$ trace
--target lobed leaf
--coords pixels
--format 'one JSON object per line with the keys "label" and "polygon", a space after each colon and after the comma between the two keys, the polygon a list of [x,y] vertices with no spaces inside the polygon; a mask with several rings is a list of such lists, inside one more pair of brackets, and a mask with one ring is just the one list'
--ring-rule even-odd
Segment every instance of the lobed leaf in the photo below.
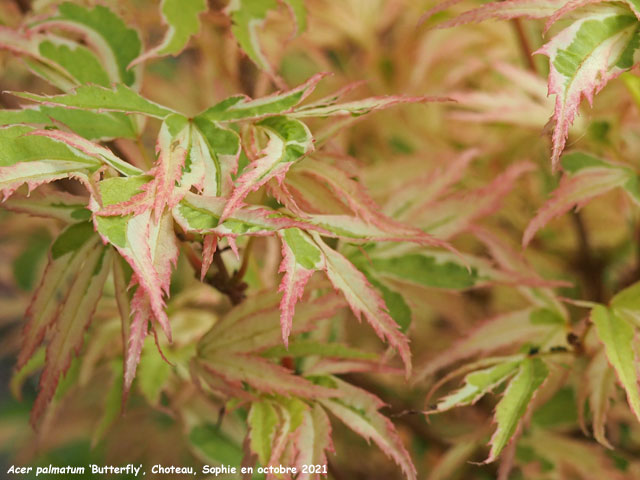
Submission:
{"label": "lobed leaf", "polygon": [[199,15],[207,9],[207,5],[205,0],[163,0],[161,4],[161,11],[164,23],[168,25],[168,30],[160,43],[134,60],[129,66],[133,66],[153,58],[155,58],[166,55],[176,55],[180,53],[188,43],[190,37],[198,33],[200,26]]}
{"label": "lobed leaf", "polygon": [[520,361],[510,361],[512,362],[499,363],[489,368],[473,372],[467,375],[464,380],[464,385],[458,390],[448,395],[437,402],[436,406],[427,413],[443,412],[459,406],[474,404],[483,396],[510,378],[520,368]]}
{"label": "lobed leaf", "polygon": [[633,326],[614,311],[598,304],[591,312],[591,319],[596,327],[596,331],[600,341],[604,346],[606,356],[616,373],[618,380],[626,392],[629,405],[636,417],[640,419],[640,389],[638,381],[637,354],[634,345],[636,337]]}
{"label": "lobed leaf", "polygon": [[319,403],[341,421],[349,428],[368,441],[372,440],[388,457],[392,458],[401,469],[406,479],[416,480],[416,471],[411,459],[391,421],[377,411],[385,404],[375,396],[363,390],[348,384],[335,377],[331,377],[341,395],[334,399],[320,399]]}
{"label": "lobed leaf", "polygon": [[259,462],[263,465],[268,465],[271,457],[272,449],[279,421],[278,415],[272,403],[268,401],[252,402],[248,417],[250,445],[251,450],[258,456]]}
{"label": "lobed leaf", "polygon": [[[273,68],[261,48],[258,37],[258,28],[263,25],[269,12],[278,9],[279,3],[275,0],[234,0],[227,8],[227,12],[230,16],[233,23],[231,30],[241,48],[258,67],[271,75],[276,76]],[[299,34],[306,29],[306,11],[302,0],[283,0],[284,4],[288,6],[296,24],[295,33]]]}
{"label": "lobed leaf", "polygon": [[123,83],[132,87],[140,83],[139,72],[128,69],[131,62],[141,54],[142,44],[138,34],[134,29],[127,27],[123,20],[106,7],[99,5],[91,9],[71,2],[66,2],[59,5],[57,15],[36,24],[33,28],[39,30],[62,29],[72,33],[82,35],[87,44],[97,53],[101,63],[107,70],[111,83]]}
{"label": "lobed leaf", "polygon": [[70,93],[48,96],[22,92],[12,92],[13,95],[49,106],[60,106],[73,109],[90,110],[101,112],[109,112],[136,113],[162,119],[174,113],[173,111],[145,98],[129,87],[123,84],[116,84],[112,88],[108,88],[96,85],[83,85],[76,88]]}
{"label": "lobed leaf", "polygon": [[585,375],[589,393],[589,405],[593,418],[593,436],[599,443],[609,449],[613,448],[606,437],[605,426],[610,406],[610,402],[614,396],[615,390],[615,374],[609,364],[604,350],[602,350],[590,360]]}
{"label": "lobed leaf", "polygon": [[21,368],[27,363],[43,340],[46,333],[59,317],[59,299],[67,297],[73,281],[88,253],[92,251],[99,242],[88,221],[71,226],[64,230],[53,243],[51,247],[48,264],[39,285],[34,294],[25,314],[26,323],[22,335],[22,345],[18,356],[17,367]]}
{"label": "lobed leaf", "polygon": [[558,187],[553,193],[551,199],[545,203],[528,225],[524,233],[522,242],[524,246],[528,245],[535,233],[552,219],[565,213],[575,207],[579,208],[595,197],[608,192],[618,187],[624,188],[634,202],[640,204],[640,193],[638,189],[638,176],[633,170],[626,166],[613,164],[582,153],[572,153],[563,157],[562,166],[566,173],[562,178]]}
{"label": "lobed leaf", "polygon": [[71,356],[74,351],[78,355],[84,338],[84,333],[90,322],[98,302],[102,294],[102,288],[111,267],[112,251],[100,245],[95,245],[88,252],[83,264],[72,284],[68,293],[61,306],[54,325],[51,341],[48,345],[44,369],[40,377],[38,396],[34,403],[31,418],[34,425],[54,395],[60,377],[64,374],[71,364]]}
{"label": "lobed leaf", "polygon": [[47,218],[53,218],[68,223],[75,223],[89,220],[91,215],[90,211],[87,207],[87,202],[86,198],[55,190],[49,190],[44,193],[39,189],[28,196],[17,194],[14,195],[3,203],[3,207],[14,212],[23,213],[33,216]]}
{"label": "lobed leaf", "polygon": [[196,120],[200,118],[215,122],[254,120],[266,117],[287,114],[293,111],[295,107],[311,94],[319,81],[328,74],[320,73],[311,77],[304,83],[286,92],[278,92],[271,95],[252,100],[242,95],[233,96],[209,108],[197,116]]}
{"label": "lobed leaf", "polygon": [[490,441],[491,449],[489,455],[485,463],[493,462],[512,438],[522,418],[525,414],[536,391],[542,385],[548,374],[548,370],[545,364],[539,357],[528,357],[521,362],[517,373],[509,383],[502,398],[496,407],[495,418],[497,428]]}
{"label": "lobed leaf", "polygon": [[236,179],[235,186],[222,213],[221,220],[225,219],[241,206],[244,199],[250,192],[256,190],[274,177],[280,184],[284,180],[284,176],[291,166],[313,150],[313,138],[307,126],[300,121],[283,116],[265,118],[256,124],[257,128],[265,133],[268,138],[268,143],[262,151],[260,157],[247,166],[240,176]]}
{"label": "lobed leaf", "polygon": [[552,166],[556,168],[567,138],[569,127],[572,123],[577,112],[581,99],[585,96],[591,104],[594,94],[600,91],[608,81],[635,65],[635,55],[638,44],[638,21],[634,14],[627,9],[604,3],[599,9],[591,11],[583,16],[559,33],[538,52],[547,55],[550,59],[549,92],[556,95],[556,104],[553,118],[555,122],[553,137]]}

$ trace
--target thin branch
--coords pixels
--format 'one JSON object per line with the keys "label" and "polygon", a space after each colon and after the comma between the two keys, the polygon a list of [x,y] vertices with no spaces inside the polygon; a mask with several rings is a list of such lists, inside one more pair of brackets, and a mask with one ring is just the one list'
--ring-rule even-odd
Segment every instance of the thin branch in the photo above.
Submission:
{"label": "thin branch", "polygon": [[519,43],[524,59],[528,67],[533,73],[537,73],[537,68],[534,61],[533,55],[533,50],[531,46],[525,30],[522,23],[521,19],[516,18],[511,20],[515,30]]}

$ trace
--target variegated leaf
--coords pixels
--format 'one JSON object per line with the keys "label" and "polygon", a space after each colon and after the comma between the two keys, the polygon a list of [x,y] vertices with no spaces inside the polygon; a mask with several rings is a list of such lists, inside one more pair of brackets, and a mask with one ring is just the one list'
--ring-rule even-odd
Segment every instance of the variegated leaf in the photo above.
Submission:
{"label": "variegated leaf", "polygon": [[322,72],[311,77],[304,83],[286,92],[278,92],[272,95],[253,100],[241,95],[230,97],[202,112],[196,119],[203,118],[215,122],[233,121],[254,120],[266,117],[280,115],[289,113],[312,93],[318,82],[327,75]]}
{"label": "variegated leaf", "polygon": [[495,418],[497,428],[490,441],[491,449],[488,457],[485,463],[493,462],[507,445],[515,433],[520,422],[527,411],[530,403],[538,388],[542,385],[548,374],[548,368],[542,360],[536,357],[523,359],[516,374],[509,383],[502,398],[496,407]]}
{"label": "variegated leaf", "polygon": [[24,92],[13,92],[13,95],[49,106],[60,106],[74,109],[112,112],[137,113],[162,119],[174,113],[172,110],[148,100],[126,85],[119,83],[110,88],[103,87],[96,85],[83,85],[75,88],[72,92],[58,95],[41,95]]}
{"label": "variegated leaf", "polygon": [[629,405],[636,417],[640,420],[640,387],[638,383],[638,374],[636,342],[636,333],[633,326],[624,318],[617,314],[615,310],[610,310],[598,304],[591,312],[591,319],[595,325],[598,337],[604,347],[607,358],[616,373],[618,380],[626,392]]}
{"label": "variegated leaf", "polygon": [[341,394],[337,399],[320,399],[319,403],[352,430],[367,440],[372,440],[388,456],[393,459],[400,468],[407,479],[413,480],[417,478],[415,468],[408,453],[391,421],[378,411],[384,404],[380,399],[365,391],[344,382],[335,377],[331,377],[330,380]]}
{"label": "variegated leaf", "polygon": [[265,118],[256,124],[256,128],[265,133],[268,138],[267,143],[258,158],[248,165],[236,180],[234,188],[222,214],[222,221],[242,205],[244,199],[251,191],[255,191],[274,177],[281,184],[286,173],[291,166],[313,150],[313,138],[307,126],[300,121],[282,116]]}
{"label": "variegated leaf", "polygon": [[520,361],[510,361],[512,362],[500,363],[486,369],[473,372],[467,375],[464,379],[464,384],[461,388],[438,401],[434,408],[427,413],[443,412],[459,406],[474,404],[483,396],[510,378],[517,371],[520,366]]}
{"label": "variegated leaf", "polygon": [[[227,12],[230,16],[233,23],[232,31],[240,46],[253,62],[260,68],[273,76],[275,75],[274,69],[262,50],[258,36],[258,29],[264,22],[268,13],[278,8],[279,4],[278,0],[234,0],[227,6]],[[283,0],[284,4],[288,6],[296,24],[295,31],[297,35],[306,29],[306,11],[302,0]]]}
{"label": "variegated leaf", "polygon": [[83,222],[71,226],[61,233],[51,247],[49,262],[38,287],[25,314],[26,325],[23,330],[22,345],[17,364],[19,369],[25,365],[35,352],[37,348],[43,340],[46,333],[59,316],[60,306],[59,299],[68,297],[74,279],[88,253],[94,250],[99,241],[90,223]]}
{"label": "variegated leaf", "polygon": [[31,127],[21,126],[11,126],[0,129],[0,188],[6,200],[14,191],[22,185],[27,184],[30,190],[42,184],[64,178],[76,178],[87,184],[85,176],[95,171],[102,165],[100,160],[66,144],[47,137],[27,135],[34,131]]}
{"label": "variegated leaf", "polygon": [[205,0],[163,0],[161,4],[161,11],[164,22],[168,25],[168,30],[159,45],[154,47],[133,61],[130,66],[132,66],[150,59],[166,55],[176,55],[180,53],[187,44],[191,36],[196,34],[200,28],[199,15],[206,10],[207,5]]}
{"label": "variegated leaf", "polygon": [[36,24],[33,28],[39,30],[62,29],[82,36],[87,44],[96,52],[101,63],[107,70],[111,83],[123,83],[129,86],[136,86],[140,80],[139,71],[127,69],[131,62],[141,54],[142,46],[138,33],[133,29],[127,27],[123,20],[106,7],[102,6],[96,6],[90,9],[72,2],[65,2],[59,6],[57,14]]}
{"label": "variegated leaf", "polygon": [[638,175],[634,170],[626,166],[608,162],[583,153],[574,153],[563,156],[562,166],[565,173],[558,187],[553,193],[551,199],[545,203],[528,225],[524,233],[522,242],[525,247],[531,240],[537,231],[554,218],[565,213],[574,207],[579,208],[595,197],[601,195],[619,187],[624,189],[634,203],[640,204],[640,191],[638,187]]}
{"label": "variegated leaf", "polygon": [[46,360],[43,372],[40,377],[39,390],[32,412],[32,422],[35,424],[54,395],[60,377],[70,366],[73,352],[78,354],[84,338],[84,333],[90,322],[98,302],[102,294],[102,288],[111,267],[112,250],[96,244],[88,251],[81,268],[73,282],[68,293],[61,306],[53,327],[52,339],[47,348]]}

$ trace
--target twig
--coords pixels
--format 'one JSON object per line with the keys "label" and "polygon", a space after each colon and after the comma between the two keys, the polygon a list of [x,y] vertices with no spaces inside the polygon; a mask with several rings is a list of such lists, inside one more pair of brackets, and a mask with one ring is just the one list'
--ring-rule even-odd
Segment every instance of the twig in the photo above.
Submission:
{"label": "twig", "polygon": [[513,25],[524,57],[528,67],[533,73],[537,73],[537,68],[534,61],[532,54],[533,51],[531,47],[530,43],[523,26],[521,19],[517,18],[511,20]]}
{"label": "twig", "polygon": [[18,8],[22,14],[25,14],[29,12],[31,8],[30,1],[31,0],[14,0],[15,3]]}

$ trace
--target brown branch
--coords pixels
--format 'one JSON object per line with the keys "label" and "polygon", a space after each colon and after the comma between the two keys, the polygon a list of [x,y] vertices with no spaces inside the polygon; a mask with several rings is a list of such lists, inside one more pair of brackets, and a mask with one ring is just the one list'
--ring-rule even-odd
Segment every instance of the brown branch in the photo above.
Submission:
{"label": "brown branch", "polygon": [[514,27],[523,56],[528,67],[533,73],[537,73],[537,68],[535,64],[534,59],[532,55],[533,50],[531,47],[530,43],[523,26],[521,19],[516,18],[511,21]]}
{"label": "brown branch", "polygon": [[31,10],[31,4],[30,0],[14,0],[14,2],[20,11],[23,15],[27,13]]}
{"label": "brown branch", "polygon": [[586,299],[598,302],[603,302],[605,298],[602,281],[604,270],[606,265],[602,258],[597,258],[593,253],[588,233],[583,220],[579,212],[574,211],[571,215],[579,245],[577,255],[575,259],[572,263],[575,270],[579,273],[583,281],[586,292]]}
{"label": "brown branch", "polygon": [[[222,250],[217,250],[214,255],[212,264],[216,266],[217,271],[213,274],[207,273],[203,281],[228,297],[233,305],[237,305],[243,301],[245,297],[245,292],[248,286],[242,279],[244,272],[239,271],[230,276],[222,257]],[[182,248],[186,257],[193,269],[196,277],[200,278],[202,267],[202,260],[199,255],[195,252],[190,243],[191,239],[187,239],[183,232],[176,230],[176,235],[182,242]]]}

